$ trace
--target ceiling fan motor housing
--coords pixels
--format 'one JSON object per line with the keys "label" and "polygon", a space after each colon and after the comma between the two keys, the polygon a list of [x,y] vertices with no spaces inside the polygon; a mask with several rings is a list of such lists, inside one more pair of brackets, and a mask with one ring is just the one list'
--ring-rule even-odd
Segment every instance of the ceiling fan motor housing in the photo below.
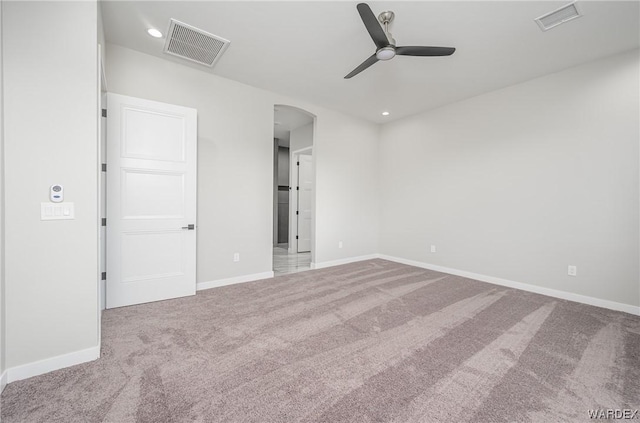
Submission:
{"label": "ceiling fan motor housing", "polygon": [[343,78],[348,79],[358,74],[378,61],[390,60],[397,55],[410,56],[449,56],[455,52],[455,48],[447,47],[415,46],[396,46],[396,42],[388,31],[389,24],[394,18],[395,14],[391,11],[382,12],[377,18],[366,3],[359,3],[356,7],[364,24],[376,47],[375,53],[368,58],[352,71]]}

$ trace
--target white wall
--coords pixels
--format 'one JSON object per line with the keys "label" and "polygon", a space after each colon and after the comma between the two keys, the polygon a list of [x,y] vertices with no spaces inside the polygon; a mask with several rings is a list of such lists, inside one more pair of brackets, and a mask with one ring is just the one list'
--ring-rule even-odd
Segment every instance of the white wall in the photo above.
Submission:
{"label": "white wall", "polygon": [[106,45],[102,13],[101,7],[102,3],[101,2],[97,4],[97,42],[100,47],[100,56],[103,63],[105,63],[106,57]]}
{"label": "white wall", "polygon": [[[322,261],[376,253],[378,236],[370,228],[377,225],[377,185],[374,176],[377,170],[376,147],[378,132],[377,125],[229,80],[204,72],[118,46],[107,45],[107,78],[111,92],[198,108],[198,282],[207,282],[272,271],[273,194],[273,111],[276,104],[301,108],[317,116],[317,123],[314,150],[317,162],[317,199],[316,229],[316,260]],[[337,249],[338,236],[345,240],[345,249]],[[240,252],[241,262],[233,263],[233,252]]]}
{"label": "white wall", "polygon": [[2,18],[3,0],[0,0],[0,393],[4,387],[6,382],[4,373],[5,369],[5,320],[4,316],[5,310],[5,294],[4,249],[4,210],[5,206],[4,199],[4,133],[3,124],[4,120],[3,103],[3,46],[2,35],[3,31]]}
{"label": "white wall", "polygon": [[294,129],[290,133],[290,151],[293,152],[305,148],[313,146],[313,122]]}
{"label": "white wall", "polygon": [[[381,252],[388,255],[476,273],[636,306],[640,304],[639,279],[639,59],[637,50],[573,68],[385,125],[381,133]],[[578,277],[567,276],[567,265],[577,265]],[[437,253],[429,253],[430,244],[436,245]]]}
{"label": "white wall", "polygon": [[[330,120],[326,116],[322,121],[319,116],[316,122],[313,148],[314,164],[316,171],[316,205],[315,212],[316,223],[315,230],[316,248],[311,258],[316,265],[324,263],[378,252],[378,210],[379,202],[378,179],[378,151],[364,140],[377,140],[379,136],[379,125],[371,125],[364,127],[349,119],[343,118],[336,113],[334,119]],[[338,249],[338,241],[343,241],[343,249]],[[326,144],[324,140],[336,140]]]}
{"label": "white wall", "polygon": [[[5,226],[6,366],[10,369],[24,364],[97,347],[97,317],[97,165],[97,6],[95,2],[5,2],[3,13],[4,66],[5,218],[10,224]],[[65,186],[65,201],[75,202],[75,220],[61,221],[40,221],[40,203],[48,201],[48,189],[54,182]]]}

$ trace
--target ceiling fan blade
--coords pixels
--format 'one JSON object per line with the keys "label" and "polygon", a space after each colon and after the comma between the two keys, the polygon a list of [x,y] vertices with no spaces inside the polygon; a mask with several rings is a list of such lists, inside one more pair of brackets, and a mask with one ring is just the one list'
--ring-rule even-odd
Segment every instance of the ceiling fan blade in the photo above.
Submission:
{"label": "ceiling fan blade", "polygon": [[351,72],[343,78],[345,79],[349,79],[363,71],[378,61],[378,59],[374,53],[373,55],[368,58]]}
{"label": "ceiling fan blade", "polygon": [[455,52],[456,48],[446,47],[440,47],[418,46],[403,46],[399,47],[396,47],[396,55],[417,56],[447,56],[451,55]]}
{"label": "ceiling fan blade", "polygon": [[385,33],[378,20],[371,10],[369,6],[365,3],[361,3],[357,5],[357,9],[366,28],[378,49],[388,46],[390,44],[386,34]]}

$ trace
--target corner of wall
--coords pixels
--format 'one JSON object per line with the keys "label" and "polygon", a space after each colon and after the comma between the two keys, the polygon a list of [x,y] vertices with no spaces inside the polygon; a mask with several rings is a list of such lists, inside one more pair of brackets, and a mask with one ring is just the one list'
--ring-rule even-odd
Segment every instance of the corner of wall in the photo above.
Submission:
{"label": "corner of wall", "polygon": [[5,261],[4,254],[5,249],[4,244],[4,228],[5,224],[4,213],[5,208],[4,199],[4,101],[3,52],[3,16],[2,12],[3,8],[3,0],[0,0],[0,394],[6,385],[5,356],[5,295],[5,274],[4,265]]}

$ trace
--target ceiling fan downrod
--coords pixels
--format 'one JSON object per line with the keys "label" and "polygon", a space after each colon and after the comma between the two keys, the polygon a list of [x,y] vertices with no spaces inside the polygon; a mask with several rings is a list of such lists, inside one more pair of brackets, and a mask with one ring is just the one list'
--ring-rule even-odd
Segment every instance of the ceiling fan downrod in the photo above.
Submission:
{"label": "ceiling fan downrod", "polygon": [[378,17],[379,22],[383,25],[385,34],[386,34],[389,41],[389,44],[395,46],[395,40],[392,35],[389,31],[389,25],[394,19],[395,15],[393,11],[386,11],[380,13]]}

